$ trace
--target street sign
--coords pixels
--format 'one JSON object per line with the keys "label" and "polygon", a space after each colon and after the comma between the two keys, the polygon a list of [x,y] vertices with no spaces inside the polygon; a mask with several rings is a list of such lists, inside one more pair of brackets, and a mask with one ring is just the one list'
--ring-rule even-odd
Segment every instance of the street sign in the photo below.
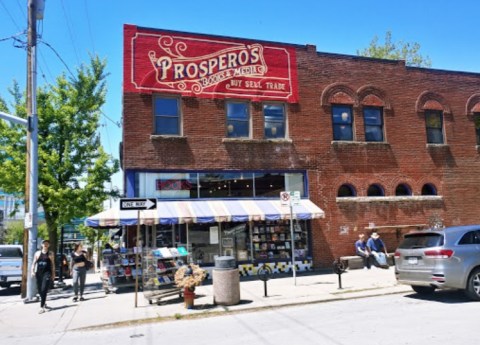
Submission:
{"label": "street sign", "polygon": [[32,213],[25,213],[24,224],[24,228],[27,229],[31,229],[33,224],[32,215]]}
{"label": "street sign", "polygon": [[147,198],[149,199],[141,198],[132,198],[130,199],[120,199],[120,210],[144,210],[155,209],[157,204],[157,199],[153,198]]}
{"label": "street sign", "polygon": [[293,205],[300,205],[300,192],[298,191],[294,191],[291,196],[291,200]]}
{"label": "street sign", "polygon": [[281,193],[280,191],[280,201],[282,206],[289,206],[290,204],[290,199],[291,197],[290,192],[286,191],[282,191]]}

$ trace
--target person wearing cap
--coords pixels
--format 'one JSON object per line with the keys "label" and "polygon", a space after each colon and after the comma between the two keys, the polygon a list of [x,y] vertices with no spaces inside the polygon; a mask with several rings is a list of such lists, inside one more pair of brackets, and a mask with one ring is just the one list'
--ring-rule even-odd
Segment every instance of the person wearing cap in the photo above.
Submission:
{"label": "person wearing cap", "polygon": [[372,232],[371,236],[370,237],[367,242],[367,247],[370,252],[375,259],[376,265],[383,268],[388,268],[387,259],[386,261],[387,256],[387,252],[386,247],[384,243],[380,238],[379,234],[376,232]]}
{"label": "person wearing cap", "polygon": [[41,250],[37,251],[34,256],[32,266],[32,270],[31,272],[32,276],[35,276],[37,285],[37,289],[40,296],[40,314],[44,313],[46,309],[51,309],[46,305],[46,301],[48,290],[53,284],[55,277],[55,261],[53,253],[49,249],[50,242],[47,240],[43,240]]}
{"label": "person wearing cap", "polygon": [[370,252],[366,244],[365,236],[363,233],[359,234],[359,238],[355,243],[355,250],[357,255],[363,258],[364,269],[370,269],[371,267],[371,259]]}

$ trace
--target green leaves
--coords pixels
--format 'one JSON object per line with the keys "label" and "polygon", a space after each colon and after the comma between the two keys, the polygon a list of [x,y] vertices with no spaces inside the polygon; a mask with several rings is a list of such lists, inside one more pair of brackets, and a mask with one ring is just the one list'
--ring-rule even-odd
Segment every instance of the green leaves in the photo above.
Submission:
{"label": "green leaves", "polygon": [[[96,57],[91,57],[89,64],[78,68],[75,78],[66,78],[64,74],[58,77],[55,84],[42,87],[37,90],[39,160],[38,164],[39,174],[39,203],[43,206],[51,241],[54,245],[60,224],[69,223],[71,219],[88,216],[101,210],[103,201],[115,192],[106,191],[104,186],[119,169],[119,163],[103,150],[97,130],[99,126],[100,110],[105,103],[106,93],[105,70],[106,62]],[[26,128],[0,121],[0,188],[8,192],[25,192],[25,157]],[[26,117],[25,97],[19,91],[16,82],[10,91],[14,100],[14,113],[18,116]],[[9,112],[5,101],[0,98],[0,109]]]}
{"label": "green leaves", "polygon": [[425,67],[431,67],[431,61],[428,56],[424,57],[419,53],[420,49],[420,44],[416,42],[412,43],[400,41],[397,43],[392,42],[392,35],[390,31],[388,31],[385,36],[385,42],[383,45],[379,45],[377,35],[373,38],[368,48],[361,50],[357,50],[357,55],[361,56],[385,59],[404,60],[408,66]]}

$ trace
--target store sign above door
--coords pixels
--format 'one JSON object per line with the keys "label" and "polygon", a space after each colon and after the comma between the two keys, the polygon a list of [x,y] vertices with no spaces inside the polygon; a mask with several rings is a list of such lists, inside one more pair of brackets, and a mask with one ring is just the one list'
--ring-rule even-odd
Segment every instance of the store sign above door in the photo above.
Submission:
{"label": "store sign above door", "polygon": [[131,25],[124,25],[124,92],[168,92],[190,97],[219,98],[246,98],[256,101],[277,100],[293,103],[298,102],[298,92],[295,47],[278,44],[240,40],[231,38],[208,36],[141,28]]}
{"label": "store sign above door", "polygon": [[137,198],[133,198],[135,199],[120,199],[120,210],[144,210],[155,209],[157,204],[157,200],[155,198],[145,199]]}

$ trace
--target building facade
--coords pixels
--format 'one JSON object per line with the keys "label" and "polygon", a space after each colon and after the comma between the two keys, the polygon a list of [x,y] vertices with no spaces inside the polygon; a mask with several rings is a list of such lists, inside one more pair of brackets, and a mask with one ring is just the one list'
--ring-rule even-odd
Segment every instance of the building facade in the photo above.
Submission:
{"label": "building facade", "polygon": [[324,218],[311,217],[294,221],[292,237],[288,231],[289,221],[284,219],[264,219],[223,223],[157,224],[155,240],[158,244],[188,243],[195,262],[212,263],[214,255],[233,255],[242,263],[278,262],[282,264],[290,259],[291,245],[296,249],[294,256],[309,267],[330,267],[334,258],[355,253],[353,243],[361,232],[378,231],[392,252],[404,232],[440,221],[445,225],[479,223],[476,203],[480,200],[480,118],[480,74],[408,67],[403,62],[317,52],[316,47],[169,31],[124,25],[123,131],[121,159],[125,177],[125,189],[128,197],[155,197],[160,201],[182,200],[208,202],[219,200],[233,201],[259,201],[278,200],[281,191],[298,191],[302,200],[310,202],[324,211]]}

